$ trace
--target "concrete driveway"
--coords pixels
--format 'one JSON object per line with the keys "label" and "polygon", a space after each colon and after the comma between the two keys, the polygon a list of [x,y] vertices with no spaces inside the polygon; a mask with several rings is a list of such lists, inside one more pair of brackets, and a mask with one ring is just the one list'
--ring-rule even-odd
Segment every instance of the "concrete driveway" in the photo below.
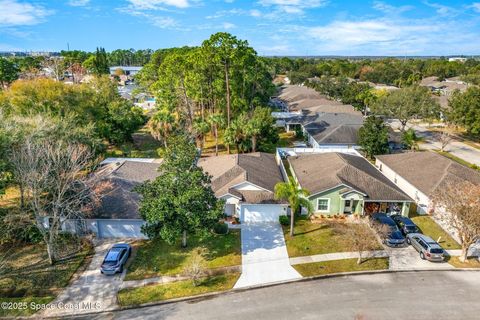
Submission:
{"label": "concrete driveway", "polygon": [[242,244],[242,273],[234,288],[238,288],[288,280],[301,278],[301,276],[290,264],[282,228],[278,222],[273,222],[269,223],[253,223],[243,224],[241,236]]}
{"label": "concrete driveway", "polygon": [[90,312],[106,311],[111,310],[117,306],[116,299],[116,295],[122,284],[126,269],[123,274],[118,274],[114,276],[107,276],[100,273],[100,267],[106,253],[111,246],[115,243],[123,242],[117,239],[113,240],[106,240],[97,242],[95,248],[95,254],[90,264],[84,272],[54,300],[51,304],[58,307],[53,309],[47,310],[41,316],[67,316]]}
{"label": "concrete driveway", "polygon": [[403,248],[392,248],[386,247],[386,251],[388,252],[389,256],[389,270],[431,270],[435,269],[444,270],[454,269],[453,266],[446,262],[432,262],[420,259],[419,253],[411,246]]}

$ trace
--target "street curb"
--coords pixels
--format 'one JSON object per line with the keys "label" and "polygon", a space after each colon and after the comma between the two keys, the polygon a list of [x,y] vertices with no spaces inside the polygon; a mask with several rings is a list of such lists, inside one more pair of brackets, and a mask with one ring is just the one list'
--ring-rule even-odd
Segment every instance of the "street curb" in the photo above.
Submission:
{"label": "street curb", "polygon": [[[306,282],[324,279],[336,278],[360,275],[387,274],[399,273],[428,272],[460,272],[475,271],[480,272],[480,268],[458,268],[456,269],[416,269],[394,270],[373,270],[350,272],[337,273],[324,275],[320,275],[270,283],[223,291],[213,292],[194,296],[171,299],[162,301],[152,302],[137,305],[125,306],[120,306],[114,309],[95,312],[84,313],[76,315],[68,315],[72,318],[85,317],[91,315],[134,309],[140,309],[154,306],[167,305],[180,302],[198,302],[216,297],[222,295],[228,295],[246,291],[255,290],[300,282]],[[48,317],[42,319],[54,319],[57,317]]]}

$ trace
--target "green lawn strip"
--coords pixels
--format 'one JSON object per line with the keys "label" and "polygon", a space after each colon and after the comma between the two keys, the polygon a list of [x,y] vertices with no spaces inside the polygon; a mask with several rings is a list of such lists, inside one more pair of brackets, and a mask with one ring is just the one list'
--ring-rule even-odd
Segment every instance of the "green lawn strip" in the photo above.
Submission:
{"label": "green lawn strip", "polygon": [[[288,252],[290,257],[295,257],[340,252],[347,252],[352,251],[350,239],[333,227],[335,222],[315,224],[303,217],[296,219],[294,233],[295,233],[293,239],[289,234],[289,226],[284,226],[283,228]],[[345,227],[352,228],[357,228],[362,226],[355,224],[346,224]],[[381,250],[382,246],[379,244],[377,249]],[[373,231],[371,236],[374,237]]]}
{"label": "green lawn strip", "polygon": [[208,277],[201,280],[201,283],[196,286],[193,285],[191,280],[186,280],[169,283],[168,284],[152,285],[142,287],[123,289],[119,291],[118,296],[119,303],[123,306],[136,305],[151,302],[198,295],[210,292],[224,291],[232,288],[240,275],[239,273],[230,273],[221,275]]}
{"label": "green lawn strip", "polygon": [[468,258],[466,262],[461,262],[458,256],[452,256],[447,258],[447,262],[453,266],[457,268],[480,268],[480,262],[478,258]]}
{"label": "green lawn strip", "polygon": [[187,248],[181,248],[180,243],[173,245],[169,245],[165,242],[159,239],[141,241],[134,245],[136,254],[128,270],[125,280],[136,280],[165,275],[174,275],[183,273],[185,267],[188,263],[192,253],[200,247],[207,248],[208,252],[205,258],[207,268],[211,269],[230,266],[241,265],[241,243],[239,230],[230,230],[228,234],[224,235],[214,235],[202,241],[195,237],[189,237]]}
{"label": "green lawn strip", "polygon": [[443,152],[439,150],[434,150],[438,153],[458,163],[473,169],[480,170],[480,168],[474,164],[473,164],[462,159],[448,152],[443,151]]}
{"label": "green lawn strip", "polygon": [[413,215],[411,218],[414,223],[419,227],[421,232],[436,241],[441,237],[439,244],[445,249],[450,250],[457,249],[461,249],[461,246],[440,226],[429,216],[421,215]]}
{"label": "green lawn strip", "polygon": [[[45,297],[34,297],[12,298],[6,298],[0,297],[0,303],[7,303],[6,308],[0,307],[0,317],[13,317],[28,316],[33,314],[38,311],[39,306],[36,305],[48,304],[55,298],[52,296],[47,296]],[[23,304],[26,303],[26,309]],[[18,305],[20,302],[20,308]],[[34,305],[32,309],[32,304]]]}
{"label": "green lawn strip", "polygon": [[301,264],[292,266],[304,277],[319,275],[322,275],[345,272],[363,271],[372,270],[383,270],[388,269],[389,265],[389,258],[374,258],[364,261],[360,264],[357,264],[357,258],[351,259],[345,259],[311,263]]}

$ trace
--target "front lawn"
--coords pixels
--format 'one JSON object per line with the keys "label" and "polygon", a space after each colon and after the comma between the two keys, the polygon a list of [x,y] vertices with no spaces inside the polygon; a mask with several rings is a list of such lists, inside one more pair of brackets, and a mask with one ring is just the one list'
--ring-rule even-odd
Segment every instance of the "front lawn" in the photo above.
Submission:
{"label": "front lawn", "polygon": [[[6,308],[0,308],[0,318],[7,317],[22,317],[32,315],[39,310],[32,309],[31,306],[32,302],[35,305],[40,305],[47,304],[55,298],[52,296],[47,296],[45,297],[35,297],[13,298],[6,298],[0,297],[0,303],[7,303]],[[19,303],[27,303],[25,308],[23,304],[20,308],[14,308],[15,304]],[[34,308],[39,308],[38,306]]]}
{"label": "front lawn", "polygon": [[[87,261],[86,257],[93,252],[91,246],[85,244],[82,250],[77,254],[52,266],[49,263],[46,248],[42,242],[38,244],[26,245],[15,247],[3,247],[0,251],[0,301],[5,302],[25,302],[48,303],[59,293],[61,289],[68,285],[70,280],[75,272]],[[28,308],[24,310],[0,310],[0,317],[5,316],[11,316],[30,315],[35,311]]]}
{"label": "front lawn", "polygon": [[180,241],[172,246],[159,239],[141,241],[134,244],[134,249],[137,253],[129,267],[125,280],[136,280],[165,275],[174,275],[183,273],[185,267],[188,263],[191,256],[194,251],[202,247],[207,248],[206,263],[206,267],[210,269],[230,266],[241,265],[241,243],[239,230],[230,230],[228,234],[224,235],[214,235],[202,241],[195,237],[188,238],[188,248],[181,248]]}
{"label": "front lawn", "polygon": [[136,305],[150,302],[159,301],[202,294],[210,292],[215,292],[228,290],[232,288],[240,275],[239,273],[232,273],[204,278],[201,281],[197,286],[193,286],[192,281],[188,280],[179,281],[166,284],[144,286],[143,287],[123,289],[118,292],[118,302],[123,306]]}
{"label": "front lawn", "polygon": [[295,265],[293,267],[304,277],[337,273],[346,272],[362,271],[373,270],[384,270],[389,268],[389,258],[374,258],[364,261],[360,264],[357,264],[357,258],[352,259],[345,259],[311,263]]}
{"label": "front lawn", "polygon": [[468,258],[466,262],[461,262],[458,256],[453,256],[448,258],[448,263],[457,268],[480,268],[480,262],[478,258]]}
{"label": "front lawn", "polygon": [[4,248],[0,254],[0,261],[4,262],[0,275],[0,296],[37,296],[50,295],[57,292],[68,284],[70,279],[75,272],[82,264],[85,258],[91,251],[91,246],[85,246],[79,253],[72,257],[56,263],[53,266],[49,264],[46,248],[44,244],[40,243],[39,244],[29,245],[18,247],[12,249]]}
{"label": "front lawn", "polygon": [[419,227],[421,232],[436,241],[440,238],[439,244],[445,249],[449,250],[454,249],[461,249],[461,246],[440,226],[429,216],[423,215],[413,215],[411,218],[414,223]]}
{"label": "front lawn", "polygon": [[[289,234],[290,226],[283,226],[284,233],[288,252],[290,257],[295,257],[340,252],[348,252],[353,251],[350,239],[336,226],[343,222],[329,222],[314,224],[304,217],[296,218],[293,239]],[[366,226],[362,224],[349,223],[345,225],[350,228],[361,228]],[[378,249],[380,250],[383,248],[379,242]],[[372,230],[372,237],[375,236]]]}

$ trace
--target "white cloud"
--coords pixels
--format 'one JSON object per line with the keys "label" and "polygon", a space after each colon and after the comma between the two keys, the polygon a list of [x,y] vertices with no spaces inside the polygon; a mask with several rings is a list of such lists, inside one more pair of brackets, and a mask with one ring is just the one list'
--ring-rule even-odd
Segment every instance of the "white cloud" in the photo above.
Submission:
{"label": "white cloud", "polygon": [[236,25],[233,24],[228,22],[224,22],[222,26],[224,28],[222,29],[229,30],[237,27],[236,26]]}
{"label": "white cloud", "polygon": [[386,14],[399,14],[413,9],[415,7],[407,5],[401,6],[394,6],[381,1],[375,1],[373,4],[373,8],[376,10],[383,12]]}
{"label": "white cloud", "polygon": [[158,9],[163,6],[171,6],[179,8],[186,8],[190,6],[190,4],[188,0],[128,0],[128,1],[135,9],[142,10],[154,10]]}
{"label": "white cloud", "polygon": [[71,6],[78,7],[82,7],[88,5],[90,2],[90,0],[71,0],[67,3]]}
{"label": "white cloud", "polygon": [[53,14],[53,11],[45,8],[39,5],[36,5],[23,2],[19,2],[16,0],[0,0],[0,26],[11,26],[34,25],[43,22],[45,18],[49,15]]}
{"label": "white cloud", "polygon": [[178,24],[176,20],[171,17],[148,16],[147,16],[147,19],[155,26],[159,28],[166,29],[174,28],[178,26]]}
{"label": "white cloud", "polygon": [[276,11],[292,14],[300,14],[304,13],[304,10],[307,9],[322,7],[326,5],[329,2],[325,0],[259,0],[259,4],[265,7],[269,7],[273,6]]}
{"label": "white cloud", "polygon": [[256,9],[251,9],[253,10],[250,10],[249,14],[253,17],[260,17],[262,15],[260,11]]}
{"label": "white cloud", "polygon": [[474,2],[476,3],[472,3],[469,7],[468,5],[468,8],[472,9],[477,12],[480,13],[480,2]]}
{"label": "white cloud", "polygon": [[436,13],[440,16],[445,17],[450,17],[457,16],[460,12],[461,14],[460,10],[444,5],[436,3],[432,3],[425,1],[424,4],[435,9],[436,9]]}

